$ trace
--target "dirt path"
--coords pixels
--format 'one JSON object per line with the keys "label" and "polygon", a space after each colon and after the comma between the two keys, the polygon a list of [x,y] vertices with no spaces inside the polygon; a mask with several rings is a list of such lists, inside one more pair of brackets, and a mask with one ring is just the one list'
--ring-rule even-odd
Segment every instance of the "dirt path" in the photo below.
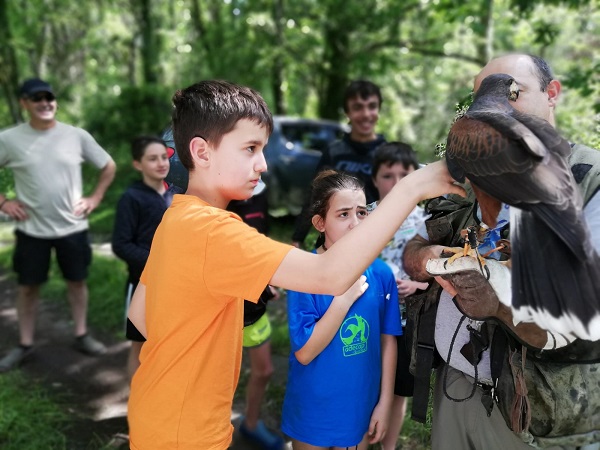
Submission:
{"label": "dirt path", "polygon": [[[85,356],[71,348],[72,338],[72,328],[67,305],[42,300],[38,316],[35,353],[19,367],[25,375],[53,394],[70,416],[70,425],[63,430],[67,437],[67,450],[75,450],[108,448],[128,449],[127,441],[120,437],[127,434],[126,421],[128,386],[125,368],[129,346],[127,342],[119,341],[107,335],[91,331],[108,346],[108,353],[100,357]],[[17,318],[14,303],[16,284],[6,273],[0,272],[0,356],[17,343]],[[285,385],[285,358],[278,356],[275,362],[279,374],[274,382],[280,387]],[[245,441],[235,433],[231,450],[255,450],[254,446]],[[279,425],[278,411],[269,412],[273,408],[266,408],[264,419],[268,426],[275,428]],[[237,427],[244,399],[235,399],[232,421]],[[243,372],[247,369],[247,358],[245,354]]]}

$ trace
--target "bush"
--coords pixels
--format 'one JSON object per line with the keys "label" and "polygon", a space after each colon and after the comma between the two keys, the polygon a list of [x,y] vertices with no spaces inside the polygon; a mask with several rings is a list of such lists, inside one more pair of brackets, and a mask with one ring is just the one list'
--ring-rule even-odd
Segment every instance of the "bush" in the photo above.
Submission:
{"label": "bush", "polygon": [[104,96],[94,95],[93,99],[84,101],[84,114],[85,119],[84,128],[91,133],[102,146],[107,149],[122,148],[123,143],[126,143],[127,149],[132,138],[140,134],[159,134],[166,126],[170,120],[172,89],[162,86],[152,85],[138,86],[124,86],[118,95],[108,94]]}

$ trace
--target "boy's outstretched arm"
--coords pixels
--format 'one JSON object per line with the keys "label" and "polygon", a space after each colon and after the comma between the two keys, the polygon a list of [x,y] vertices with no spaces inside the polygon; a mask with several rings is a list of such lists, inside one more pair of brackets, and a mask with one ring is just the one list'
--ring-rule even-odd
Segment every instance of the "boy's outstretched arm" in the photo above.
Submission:
{"label": "boy's outstretched arm", "polygon": [[320,294],[341,295],[351,286],[375,259],[419,201],[449,193],[465,195],[464,190],[456,185],[447,171],[445,162],[439,161],[413,172],[399,182],[394,187],[373,212],[363,222],[341,238],[324,253],[317,255],[294,248],[290,250],[274,274],[269,284],[296,291]]}
{"label": "boy's outstretched arm", "polygon": [[379,442],[384,438],[388,428],[391,409],[393,404],[397,353],[397,341],[396,336],[384,334],[381,337],[382,366],[381,377],[381,387],[379,400],[371,416],[368,433],[369,435],[369,443],[372,444]]}
{"label": "boy's outstretched arm", "polygon": [[128,317],[142,335],[147,338],[146,322],[145,317],[146,307],[145,309],[146,286],[140,282],[137,287],[132,297],[128,313]]}
{"label": "boy's outstretched arm", "polygon": [[297,359],[302,365],[307,365],[327,347],[339,330],[339,328],[353,303],[365,292],[368,287],[364,274],[353,284],[347,292],[340,296],[336,296],[323,316],[317,322],[310,337],[304,346],[294,353]]}

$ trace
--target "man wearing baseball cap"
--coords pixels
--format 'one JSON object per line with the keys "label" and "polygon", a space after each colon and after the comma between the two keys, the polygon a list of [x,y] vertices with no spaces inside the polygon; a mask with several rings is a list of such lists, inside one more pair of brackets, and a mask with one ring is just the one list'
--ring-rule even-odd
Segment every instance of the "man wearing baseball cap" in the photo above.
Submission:
{"label": "man wearing baseball cap", "polygon": [[[47,281],[52,249],[54,249],[58,265],[67,284],[67,296],[71,306],[75,330],[73,344],[76,350],[91,355],[99,355],[106,351],[105,346],[87,333],[87,315],[88,293],[86,280],[88,267],[91,261],[91,249],[88,237],[88,215],[98,206],[115,175],[116,165],[108,153],[85,130],[56,121],[57,103],[51,84],[36,77],[25,81],[20,88],[20,105],[28,113],[29,121],[0,132],[0,167],[10,168],[14,174],[16,198],[10,198],[0,193],[0,210],[16,221],[16,237],[13,264],[18,279],[17,304],[20,343],[0,360],[0,372],[11,370],[33,353],[35,322],[41,284]],[[91,163],[100,170],[99,179],[91,195],[83,197],[81,162]]]}

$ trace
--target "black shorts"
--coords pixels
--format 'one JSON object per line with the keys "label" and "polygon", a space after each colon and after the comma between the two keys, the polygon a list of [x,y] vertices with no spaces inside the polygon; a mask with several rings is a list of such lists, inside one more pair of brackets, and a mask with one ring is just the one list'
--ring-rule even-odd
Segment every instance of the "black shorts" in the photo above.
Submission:
{"label": "black shorts", "polygon": [[139,331],[135,326],[130,320],[128,317],[126,320],[126,338],[131,341],[138,342],[142,342],[142,343],[146,341],[146,339]]}
{"label": "black shorts", "polygon": [[403,334],[402,336],[397,336],[397,345],[398,351],[396,373],[394,392],[395,395],[406,397],[412,397],[414,389],[414,377],[409,371],[410,359],[409,352],[406,345],[406,340]]}
{"label": "black shorts", "polygon": [[52,250],[54,248],[58,264],[63,276],[66,280],[75,282],[84,281],[88,275],[88,268],[92,259],[92,253],[87,230],[62,237],[49,239],[32,237],[16,229],[15,233],[16,237],[15,250],[13,256],[13,268],[18,276],[18,284],[26,286],[38,285],[47,282]]}
{"label": "black shorts", "polygon": [[146,340],[136,327],[130,320],[127,316],[131,300],[134,292],[136,288],[139,281],[135,281],[128,280],[126,287],[126,295],[125,318],[125,329],[126,339],[137,342],[145,342]]}

